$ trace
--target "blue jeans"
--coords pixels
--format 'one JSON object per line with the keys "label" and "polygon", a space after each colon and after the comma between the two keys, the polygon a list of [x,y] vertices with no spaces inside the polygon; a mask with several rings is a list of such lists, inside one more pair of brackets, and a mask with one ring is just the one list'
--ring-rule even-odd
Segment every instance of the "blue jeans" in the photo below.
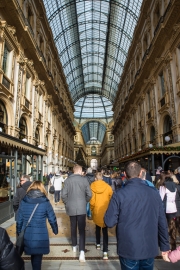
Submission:
{"label": "blue jeans", "polygon": [[91,217],[92,216],[90,208],[90,204],[89,201],[86,205],[86,207],[87,217]]}
{"label": "blue jeans", "polygon": [[62,191],[59,190],[55,190],[54,197],[55,204],[56,203],[60,201],[60,192]]}
{"label": "blue jeans", "polygon": [[31,255],[31,259],[32,269],[35,270],[41,270],[41,266],[42,260],[43,255],[39,254],[35,255]]}
{"label": "blue jeans", "polygon": [[154,266],[154,258],[152,258],[141,260],[133,260],[124,258],[119,256],[121,266],[121,270],[153,270]]}

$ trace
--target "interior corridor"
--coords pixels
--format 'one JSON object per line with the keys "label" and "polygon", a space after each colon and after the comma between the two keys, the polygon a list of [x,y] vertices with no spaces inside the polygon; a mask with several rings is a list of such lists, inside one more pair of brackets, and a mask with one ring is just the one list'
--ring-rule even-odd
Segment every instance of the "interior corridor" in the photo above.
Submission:
{"label": "interior corridor", "polygon": [[[116,251],[116,244],[115,227],[108,230],[109,238],[109,261],[103,261],[102,257],[103,253],[102,250],[97,250],[95,246],[95,226],[92,220],[86,220],[86,251],[85,249],[86,263],[80,263],[78,259],[79,257],[79,252],[73,253],[71,244],[70,233],[70,225],[69,218],[66,214],[64,205],[61,201],[59,204],[55,205],[53,200],[53,196],[49,194],[49,199],[50,199],[54,209],[57,219],[59,231],[58,235],[54,235],[48,222],[48,227],[50,239],[50,253],[47,255],[43,256],[42,270],[63,270],[67,269],[74,270],[91,270],[89,269],[98,270],[110,270],[121,269]],[[174,264],[163,261],[159,255],[155,261],[155,265],[154,270],[180,270],[180,261]],[[2,224],[1,223],[1,227],[5,227],[12,241],[15,242],[16,236],[15,222],[13,217],[11,219]],[[31,264],[29,256],[23,255],[23,259],[25,260],[25,270],[31,270]]]}

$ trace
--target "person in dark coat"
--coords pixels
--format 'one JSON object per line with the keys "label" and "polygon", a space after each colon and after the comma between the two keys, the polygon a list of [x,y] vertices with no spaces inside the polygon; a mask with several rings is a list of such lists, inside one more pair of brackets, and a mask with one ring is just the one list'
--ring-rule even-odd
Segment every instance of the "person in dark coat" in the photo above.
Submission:
{"label": "person in dark coat", "polygon": [[180,237],[180,184],[177,184],[176,186],[177,190],[176,195],[176,207],[177,209],[175,222],[176,226],[176,229]]}
{"label": "person in dark coat", "polygon": [[27,190],[30,186],[33,183],[30,181],[30,177],[27,175],[23,174],[20,179],[20,185],[17,189],[17,191],[15,195],[14,196],[13,203],[13,207],[15,214],[15,219],[17,222],[18,209],[21,201],[24,197],[26,194]]}
{"label": "person in dark coat", "polygon": [[[92,168],[89,167],[87,170],[86,175],[87,180],[88,180],[90,186],[95,180],[95,176],[93,172],[92,173]],[[87,214],[87,218],[91,220],[92,219],[92,215],[90,207],[90,203],[88,201],[86,207]]]}
{"label": "person in dark coat", "polygon": [[180,184],[180,166],[179,168],[178,166],[177,171],[176,177]]}
{"label": "person in dark coat", "polygon": [[112,186],[113,191],[115,191],[120,188],[121,188],[122,183],[122,179],[118,176],[117,172],[114,172],[111,174]]}
{"label": "person in dark coat", "polygon": [[103,180],[108,184],[111,186],[112,186],[112,182],[111,177],[108,171],[106,170],[102,170],[101,172],[103,175]]}
{"label": "person in dark coat", "polygon": [[159,254],[159,246],[164,258],[170,250],[168,230],[166,219],[161,199],[158,193],[154,188],[144,184],[144,181],[139,178],[141,167],[139,163],[135,161],[132,161],[125,165],[125,172],[127,181],[125,186],[114,193],[112,197],[107,211],[104,220],[108,228],[117,225],[117,249],[122,269],[125,270],[130,269],[153,270],[154,261],[154,257]]}
{"label": "person in dark coat", "polygon": [[49,243],[49,238],[46,220],[47,218],[54,234],[58,234],[58,227],[55,214],[51,204],[50,203],[44,186],[41,181],[34,181],[31,185],[27,191],[27,195],[23,199],[20,204],[17,222],[17,233],[19,234],[25,227],[36,205],[39,204],[32,218],[28,227],[26,228],[24,236],[24,251],[26,255],[31,255],[31,261],[33,270],[41,270],[41,265],[43,254],[47,254],[50,252]]}
{"label": "person in dark coat", "polygon": [[88,168],[85,176],[86,176],[87,179],[90,185],[91,185],[91,183],[95,181],[95,176],[93,172],[92,173],[92,168]]}
{"label": "person in dark coat", "polygon": [[46,173],[45,172],[44,179],[44,186],[47,193],[48,193],[48,189],[50,178],[48,174]]}
{"label": "person in dark coat", "polygon": [[146,180],[150,181],[152,184],[152,178],[148,171],[146,171]]}
{"label": "person in dark coat", "polygon": [[0,227],[0,269],[3,270],[24,270],[24,262],[23,260],[17,252],[7,233],[6,230]]}

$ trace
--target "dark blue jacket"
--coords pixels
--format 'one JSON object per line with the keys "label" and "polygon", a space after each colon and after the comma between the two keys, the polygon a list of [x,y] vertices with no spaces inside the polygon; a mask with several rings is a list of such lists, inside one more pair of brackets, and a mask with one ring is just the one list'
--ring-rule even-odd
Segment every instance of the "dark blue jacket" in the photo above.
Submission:
{"label": "dark blue jacket", "polygon": [[117,223],[117,253],[122,257],[134,260],[141,260],[155,257],[159,254],[158,245],[161,251],[169,251],[169,239],[166,219],[161,199],[156,189],[147,185],[139,178],[132,178],[134,179],[128,180],[124,188],[118,190],[114,193],[105,216],[104,220],[107,227],[114,227]]}
{"label": "dark blue jacket", "polygon": [[25,244],[24,250],[27,255],[38,254],[47,254],[50,252],[49,245],[49,237],[46,222],[47,217],[53,231],[54,235],[58,233],[58,228],[55,214],[51,204],[46,196],[38,190],[30,190],[21,202],[18,213],[17,228],[18,235],[25,227],[34,208],[37,203],[39,204],[33,216],[29,225],[26,229],[24,237],[24,246]]}
{"label": "dark blue jacket", "polygon": [[103,180],[108,184],[111,186],[112,186],[112,181],[110,176],[103,175]]}

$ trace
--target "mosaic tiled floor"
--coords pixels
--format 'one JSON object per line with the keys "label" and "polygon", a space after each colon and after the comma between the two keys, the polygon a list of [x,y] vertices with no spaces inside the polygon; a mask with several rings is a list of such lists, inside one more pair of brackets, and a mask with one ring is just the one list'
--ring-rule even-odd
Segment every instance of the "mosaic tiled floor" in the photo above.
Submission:
{"label": "mosaic tiled floor", "polygon": [[[44,261],[48,261],[55,260],[55,261],[62,260],[60,261],[67,260],[78,260],[79,256],[78,248],[76,253],[73,253],[71,244],[70,235],[70,222],[68,217],[65,212],[64,204],[61,201],[59,204],[55,205],[51,196],[50,195],[50,199],[53,207],[56,214],[58,225],[59,231],[58,235],[54,235],[50,226],[49,223],[47,223],[50,240],[50,254],[42,256]],[[86,245],[85,256],[87,261],[96,260],[102,260],[102,256],[103,254],[102,250],[97,250],[95,246],[95,225],[92,220],[86,219]],[[109,241],[109,249],[108,254],[109,260],[119,260],[116,251],[116,245],[115,228],[111,228],[113,229],[108,229]],[[15,223],[6,229],[13,242],[15,242],[16,230]],[[23,255],[23,257],[26,261],[30,261],[30,256]],[[158,256],[156,259],[160,259],[162,257]]]}
{"label": "mosaic tiled floor", "polygon": [[[58,235],[54,235],[51,228],[49,223],[47,221],[47,225],[49,233],[49,237],[52,239],[64,237],[70,238],[70,223],[69,216],[66,215],[65,210],[64,204],[61,202],[56,205],[54,203],[52,199],[51,198],[51,202],[53,206],[54,210],[56,214],[58,226],[58,231],[59,229]],[[92,220],[88,220],[87,218],[86,223],[86,236],[88,239],[91,238],[95,239],[95,226]],[[10,237],[15,237],[16,235],[16,227],[14,223],[13,225],[8,228],[7,231]],[[108,229],[108,232],[109,238],[113,237],[114,239],[115,235],[115,228],[111,228],[113,229]]]}
{"label": "mosaic tiled floor", "polygon": [[[79,251],[77,247],[77,251],[75,254],[72,250],[72,246],[71,245],[61,244],[51,244],[50,247],[50,252],[48,255],[44,255],[43,258],[45,260],[78,260],[79,256]],[[95,244],[86,244],[85,254],[86,260],[98,260],[102,259],[103,253],[103,251],[101,250],[97,250],[95,246]],[[116,244],[109,244],[109,249],[108,253],[109,259],[113,260],[118,258],[116,251]],[[29,260],[30,259],[28,256],[24,255],[23,257],[25,260]]]}
{"label": "mosaic tiled floor", "polygon": [[[77,249],[77,253],[73,253],[71,244],[70,235],[70,226],[69,217],[66,215],[63,203],[62,202],[56,205],[54,203],[51,196],[50,199],[56,214],[59,228],[59,232],[57,236],[53,235],[52,231],[48,223],[48,227],[50,239],[50,254],[43,256],[42,269],[45,270],[65,270],[69,269],[76,270],[110,270],[121,269],[116,251],[116,245],[115,228],[109,229],[109,253],[109,260],[107,261],[102,260],[102,250],[96,250],[95,245],[95,226],[93,223],[93,221],[87,220],[86,227],[86,250],[85,255],[86,259],[86,263],[80,263],[78,259],[79,253]],[[155,261],[154,270],[180,270],[180,261],[174,264],[165,262],[161,260],[161,256],[158,256]],[[2,225],[7,231],[12,241],[15,242],[15,238],[16,234],[15,229],[15,222],[13,225],[13,218]],[[31,270],[32,268],[29,256],[23,255],[23,257],[25,260],[25,266],[26,270]],[[178,245],[180,244],[178,240]]]}

